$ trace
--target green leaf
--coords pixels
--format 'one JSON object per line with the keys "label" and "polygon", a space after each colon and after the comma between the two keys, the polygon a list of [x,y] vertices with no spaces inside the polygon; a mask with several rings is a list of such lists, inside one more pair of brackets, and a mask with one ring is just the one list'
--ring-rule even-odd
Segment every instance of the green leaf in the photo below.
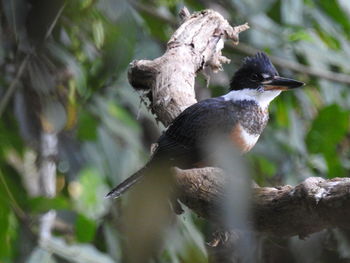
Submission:
{"label": "green leaf", "polygon": [[1,225],[0,232],[0,261],[2,259],[10,256],[12,251],[11,249],[11,245],[13,236],[11,233],[11,221],[15,220],[13,213],[8,205],[3,202],[0,202],[0,212],[1,210],[0,217],[0,227]]}
{"label": "green leaf", "polygon": [[88,242],[92,241],[95,235],[96,229],[97,227],[95,221],[90,219],[85,216],[81,214],[79,214],[76,220],[75,228],[76,230],[76,236],[79,242]]}
{"label": "green leaf", "polygon": [[80,3],[81,9],[84,9],[89,7],[93,2],[93,0],[81,0]]}
{"label": "green leaf", "polygon": [[341,163],[339,158],[337,154],[325,154],[325,158],[327,163],[328,168],[328,172],[327,177],[330,178],[341,177],[345,175],[345,170]]}
{"label": "green leaf", "polygon": [[18,133],[18,124],[17,124],[15,119],[11,116],[11,118],[6,115],[2,116],[2,120],[0,123],[0,155],[6,153],[9,148],[13,148],[17,150],[19,152],[21,152],[24,146],[23,147],[23,142],[20,137]]}
{"label": "green leaf", "polygon": [[338,105],[334,104],[322,109],[319,114],[313,122],[309,132],[306,137],[306,141],[308,148],[311,153],[333,153],[337,144],[343,139],[347,132],[348,128],[349,112],[342,110]]}
{"label": "green leaf", "polygon": [[275,165],[267,159],[263,158],[259,157],[261,158],[258,158],[259,168],[260,166],[261,171],[265,176],[270,177],[274,176],[275,175],[277,170]]}
{"label": "green leaf", "polygon": [[97,47],[100,48],[101,48],[104,42],[105,37],[103,24],[102,23],[100,20],[97,20],[92,23],[92,30],[94,41]]}
{"label": "green leaf", "polygon": [[168,35],[167,30],[169,26],[165,23],[164,22],[159,20],[157,17],[149,15],[150,14],[145,13],[141,13],[150,31],[151,35],[152,35],[158,39],[165,42],[168,41],[169,36]]}
{"label": "green leaf", "polygon": [[[212,97],[216,97],[221,96],[227,93],[227,88],[222,86],[210,86],[211,95]],[[203,87],[205,85],[204,83]]]}
{"label": "green leaf", "polygon": [[78,126],[77,136],[80,140],[93,141],[95,141],[97,137],[97,134],[98,120],[88,112],[86,111],[82,111],[79,116],[78,123],[77,128]]}
{"label": "green leaf", "polygon": [[111,115],[119,120],[126,125],[130,126],[131,127],[136,130],[140,129],[139,128],[139,125],[135,119],[131,117],[130,113],[124,108],[112,102],[109,102],[108,105],[108,111]]}
{"label": "green leaf", "polygon": [[315,29],[316,33],[317,32],[319,36],[326,45],[330,48],[336,50],[340,50],[341,46],[341,44],[338,39],[333,36],[329,34],[319,25],[315,24],[314,30]]}
{"label": "green leaf", "polygon": [[74,199],[74,203],[77,211],[81,214],[83,214],[87,217],[96,219],[102,216],[107,212],[108,204],[105,200],[104,197],[108,190],[105,184],[101,175],[96,168],[86,168],[81,171],[77,182],[74,182],[75,186],[75,192],[72,186],[70,193]]}
{"label": "green leaf", "polygon": [[285,101],[280,100],[276,100],[276,101],[272,106],[271,108],[276,110],[273,111],[273,115],[276,120],[277,124],[282,127],[288,127],[289,123],[289,116],[288,114],[289,108]]}
{"label": "green leaf", "polygon": [[13,256],[13,247],[14,249],[13,242],[17,235],[18,227],[16,218],[14,213],[12,209],[13,206],[18,205],[14,203],[13,196],[10,195],[10,190],[8,184],[5,180],[1,171],[0,172],[1,179],[0,182],[0,262],[4,260]]}
{"label": "green leaf", "polygon": [[349,32],[350,30],[350,23],[348,17],[336,1],[326,1],[320,0],[322,1],[317,1],[318,4],[324,12],[328,14],[334,21],[338,22],[339,25],[342,26],[345,32]]}
{"label": "green leaf", "polygon": [[252,155],[250,156],[252,163],[252,165],[255,167],[254,180],[258,185],[265,185],[266,183],[267,178],[270,178],[277,174],[277,168],[275,164],[261,155]]}
{"label": "green leaf", "polygon": [[313,39],[308,32],[303,29],[300,29],[288,35],[288,39],[290,42],[305,41],[312,42],[313,40]]}
{"label": "green leaf", "polygon": [[310,153],[319,153],[323,154],[327,162],[329,171],[329,176],[332,177],[336,176],[340,176],[344,174],[344,170],[341,166],[339,159],[336,152],[336,147],[342,140],[345,136],[348,130],[349,120],[349,112],[342,110],[338,105],[334,104],[322,109],[319,114],[314,120],[308,133],[306,137],[306,142],[308,149]]}
{"label": "green leaf", "polygon": [[117,24],[105,24],[104,28],[107,33],[104,35],[106,35],[103,47],[103,51],[102,62],[101,66],[98,71],[96,76],[102,79],[109,78],[112,76],[117,76],[126,69],[130,62],[134,58],[135,47],[137,43],[137,25],[132,14],[129,10],[119,18]]}
{"label": "green leaf", "polygon": [[31,211],[31,212],[38,213],[42,213],[48,211],[52,209],[61,210],[70,208],[70,205],[67,199],[61,196],[59,196],[54,198],[36,197],[28,200],[28,206],[30,207]]}
{"label": "green leaf", "polygon": [[20,214],[22,212],[20,207],[18,203],[17,203],[13,194],[16,194],[16,198],[18,196],[16,191],[12,192],[13,189],[10,180],[7,178],[5,179],[7,169],[2,170],[4,171],[0,171],[0,262],[12,262],[8,260],[14,256],[15,249],[14,242],[17,236],[18,232],[18,224],[17,219],[14,212],[15,207]]}

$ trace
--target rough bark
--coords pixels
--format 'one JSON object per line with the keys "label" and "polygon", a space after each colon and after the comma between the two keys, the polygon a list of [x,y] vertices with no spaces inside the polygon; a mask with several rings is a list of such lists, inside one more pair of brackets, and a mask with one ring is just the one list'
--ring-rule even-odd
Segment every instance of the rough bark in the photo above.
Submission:
{"label": "rough bark", "polygon": [[[318,177],[311,177],[294,187],[288,185],[276,187],[254,187],[252,191],[252,214],[253,225],[256,231],[281,237],[288,237],[296,235],[303,237],[326,228],[339,227],[350,228],[350,178],[336,178],[328,180]],[[176,172],[176,179],[179,186],[180,200],[199,215],[217,224],[223,224],[222,220],[223,216],[219,204],[225,196],[227,182],[228,178],[220,168],[209,168],[182,170],[175,168]]]}
{"label": "rough bark", "polygon": [[210,67],[214,72],[222,69],[221,64],[231,62],[226,57],[222,56],[221,51],[223,47],[223,40],[229,39],[238,45],[238,37],[239,33],[249,28],[247,24],[235,27],[231,27],[227,21],[217,12],[210,10],[206,10],[189,15],[186,8],[181,13],[183,22],[173,35],[167,44],[167,49],[164,55],[153,60],[137,60],[132,62],[129,71],[129,83],[137,90],[141,90],[148,91],[152,110],[156,115],[158,120],[166,126],[180,113],[187,107],[197,102],[195,98],[194,86],[196,74],[205,68]]}

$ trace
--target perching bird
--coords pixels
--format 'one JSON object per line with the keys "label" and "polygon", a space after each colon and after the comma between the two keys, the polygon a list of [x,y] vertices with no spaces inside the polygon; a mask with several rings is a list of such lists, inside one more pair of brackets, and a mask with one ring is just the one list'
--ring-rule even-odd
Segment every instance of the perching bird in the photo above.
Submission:
{"label": "perching bird", "polygon": [[198,166],[197,164],[208,159],[207,152],[203,150],[203,146],[216,134],[220,136],[225,136],[232,141],[240,151],[242,153],[248,152],[254,146],[265,127],[269,118],[268,111],[269,103],[283,91],[303,86],[305,83],[296,80],[280,77],[277,71],[265,53],[259,52],[254,56],[245,58],[242,65],[232,78],[230,85],[230,92],[223,96],[207,99],[199,102],[187,108],[176,118],[165,132],[158,140],[158,146],[150,160],[144,167],[121,183],[107,194],[106,197],[110,197],[117,198],[124,192],[146,175],[153,172],[151,170],[161,163],[167,167],[177,167],[185,169],[194,168]]}

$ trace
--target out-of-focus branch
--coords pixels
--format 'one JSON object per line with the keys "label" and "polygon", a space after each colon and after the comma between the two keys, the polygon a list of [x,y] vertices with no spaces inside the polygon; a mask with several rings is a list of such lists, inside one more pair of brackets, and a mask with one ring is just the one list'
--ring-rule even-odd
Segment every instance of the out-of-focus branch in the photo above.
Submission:
{"label": "out-of-focus branch", "polygon": [[[53,133],[42,131],[41,138],[41,142],[40,153],[41,155],[39,167],[39,172],[40,194],[46,197],[51,198],[55,197],[56,193],[56,158],[58,151],[58,140],[57,133]],[[39,243],[43,248],[51,237],[51,231],[54,225],[56,214],[56,210],[50,210],[41,216],[40,224],[39,239]]]}
{"label": "out-of-focus branch", "polygon": [[87,244],[67,244],[63,238],[52,237],[47,240],[43,245],[42,243],[42,248],[49,252],[49,253],[59,255],[59,257],[64,259],[69,262],[78,263],[93,263],[97,262],[102,263],[111,263],[116,262],[110,258],[107,254],[101,252],[91,245]]}
{"label": "out-of-focus branch", "polygon": [[39,169],[40,177],[40,184],[41,194],[46,197],[53,198],[56,194],[56,157],[58,153],[58,140],[57,133],[53,133],[42,131],[41,138],[41,157],[40,159],[41,161]]}
{"label": "out-of-focus branch", "polygon": [[30,55],[26,55],[20,65],[17,73],[16,76],[13,80],[0,101],[0,119],[11,97],[14,93],[15,92],[17,87],[18,87],[18,83],[22,76],[25,71]]}
{"label": "out-of-focus branch", "polygon": [[[326,70],[316,68],[307,66],[299,63],[274,56],[269,56],[273,63],[275,65],[282,68],[292,70],[292,71],[332,81],[346,84],[350,84],[350,75],[342,73],[338,73]],[[150,8],[138,3],[133,5],[138,11],[146,13],[153,16],[157,18],[163,22],[175,26],[176,24],[176,18],[172,17],[161,14],[153,8]],[[255,54],[259,50],[249,45],[241,42],[240,45],[235,45],[227,44],[226,47],[229,51],[237,51],[247,55]]]}
{"label": "out-of-focus branch", "polygon": [[[294,187],[288,185],[277,187],[255,187],[252,192],[253,216],[253,224],[258,232],[270,234],[282,237],[287,237],[297,235],[303,237],[326,228],[337,227],[350,228],[350,178],[337,178],[328,180],[318,177],[311,177]],[[222,203],[227,195],[227,183],[229,175],[225,175],[221,169],[210,167],[198,169],[182,170],[175,168],[176,174],[175,178],[179,186],[180,200],[199,215],[215,223],[223,225],[223,212],[218,204]]]}

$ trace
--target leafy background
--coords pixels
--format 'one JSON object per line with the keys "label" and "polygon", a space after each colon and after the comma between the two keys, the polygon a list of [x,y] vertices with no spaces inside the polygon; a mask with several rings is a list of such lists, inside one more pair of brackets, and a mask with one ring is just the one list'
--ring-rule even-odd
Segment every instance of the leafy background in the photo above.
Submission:
{"label": "leafy background", "polygon": [[[36,0],[2,0],[0,12],[0,201],[0,262],[122,262],[121,234],[119,230],[118,217],[123,200],[114,205],[104,199],[105,194],[111,186],[115,185],[144,164],[148,157],[151,143],[155,141],[163,129],[140,101],[140,97],[129,85],[127,79],[128,64],[134,59],[158,57],[164,52],[166,41],[176,28],[176,15],[185,4],[192,12],[211,7],[220,12],[233,24],[250,23],[251,29],[241,34],[241,44],[235,48],[228,43],[224,53],[233,60],[222,72],[212,76],[209,90],[198,80],[198,98],[217,96],[226,92],[230,78],[244,56],[252,54],[259,49],[270,54],[281,75],[298,79],[308,83],[304,89],[282,94],[271,106],[271,120],[257,146],[247,156],[253,177],[260,185],[295,184],[310,176],[335,177],[348,176],[350,135],[349,131],[350,85],[350,21],[350,2],[346,0],[325,1],[321,0],[262,0],[180,1],[162,0],[146,1],[98,0],[54,1]],[[260,261],[264,262],[311,262],[350,262],[349,233],[342,229],[318,233],[303,241],[296,238],[285,240],[266,239],[262,246],[268,253],[261,253]],[[160,262],[207,262],[203,234],[207,228],[205,223],[186,211],[172,231],[160,256]],[[57,195],[50,199],[41,186],[41,171],[46,162],[54,166]],[[49,211],[57,212],[53,234],[47,242],[41,242],[41,217]],[[58,141],[52,154],[46,154],[45,134]]]}

